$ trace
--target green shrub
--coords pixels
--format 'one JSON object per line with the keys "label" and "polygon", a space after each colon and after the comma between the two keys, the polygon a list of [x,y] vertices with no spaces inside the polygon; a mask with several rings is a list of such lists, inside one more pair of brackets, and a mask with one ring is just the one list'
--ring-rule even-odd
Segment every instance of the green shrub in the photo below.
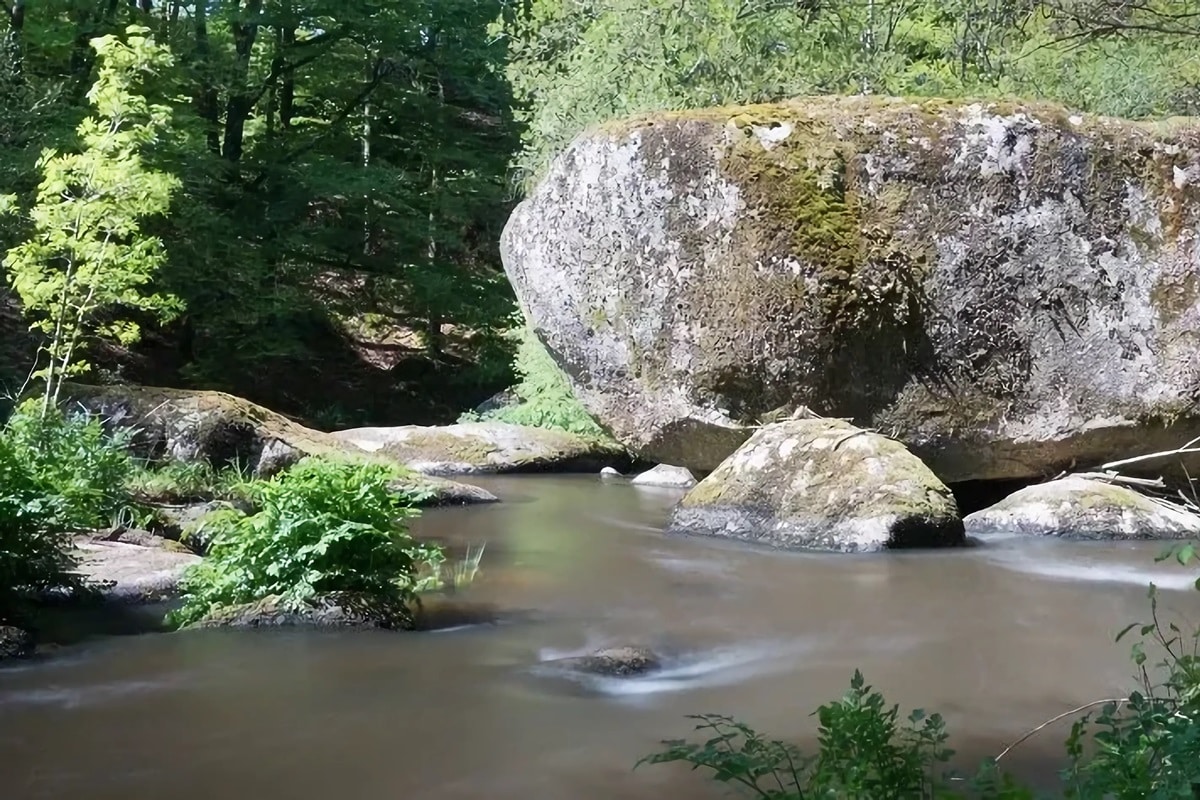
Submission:
{"label": "green shrub", "polygon": [[215,516],[205,523],[213,531],[206,560],[190,569],[183,579],[184,605],[169,617],[173,625],[195,623],[217,609],[277,596],[285,606],[298,609],[320,595],[333,592],[350,592],[367,596],[403,613],[414,596],[416,576],[424,563],[440,558],[440,549],[415,541],[408,535],[405,520],[419,513],[411,505],[414,499],[394,490],[395,469],[383,465],[308,458],[270,480],[247,484],[251,502],[260,510],[251,515],[232,513]]}
{"label": "green shrub", "polygon": [[20,405],[0,432],[0,618],[12,617],[26,601],[48,590],[79,588],[79,578],[72,573],[71,532],[106,526],[129,504],[124,486],[134,466],[123,446],[123,440],[106,435],[99,421],[85,415],[67,415],[53,409],[43,416],[37,401]]}
{"label": "green shrub", "polygon": [[558,429],[585,436],[610,439],[608,435],[584,409],[575,397],[566,377],[554,362],[533,333],[526,327],[521,330],[514,366],[519,381],[513,391],[519,401],[515,404],[490,411],[481,415],[470,413],[463,415],[462,421],[491,420],[535,427]]}
{"label": "green shrub", "polygon": [[127,450],[129,432],[108,435],[97,418],[83,413],[67,414],[53,408],[42,416],[39,401],[23,403],[9,419],[3,434],[14,454],[47,496],[55,498],[56,510],[55,524],[67,530],[85,530],[109,525],[117,513],[130,502],[126,486],[135,469],[135,464]]}
{"label": "green shrub", "polygon": [[766,739],[747,725],[721,715],[699,715],[691,718],[701,721],[695,730],[708,731],[713,735],[699,744],[679,740],[667,742],[667,750],[643,759],[638,763],[687,762],[695,768],[709,768],[717,781],[740,784],[760,798],[869,798],[873,800],[911,800],[949,796],[937,767],[947,761],[953,753],[945,744],[947,736],[941,717],[915,710],[901,722],[898,706],[887,707],[882,695],[868,686],[857,670],[847,693],[841,700],[821,706],[816,713],[820,722],[818,754],[808,756],[789,743]]}
{"label": "green shrub", "polygon": [[206,461],[185,462],[181,461],[168,461],[161,464],[143,465],[130,476],[127,489],[132,496],[150,502],[202,502],[212,500],[231,500],[242,499],[246,496],[248,479],[245,471],[235,466],[218,470]]}

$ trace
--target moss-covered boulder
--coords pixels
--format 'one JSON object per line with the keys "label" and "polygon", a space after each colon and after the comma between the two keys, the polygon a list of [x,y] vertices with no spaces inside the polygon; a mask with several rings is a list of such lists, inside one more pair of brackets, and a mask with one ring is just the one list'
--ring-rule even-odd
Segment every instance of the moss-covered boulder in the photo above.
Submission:
{"label": "moss-covered boulder", "polygon": [[460,474],[538,472],[595,472],[606,466],[625,466],[630,459],[623,449],[613,443],[560,431],[496,422],[476,422],[434,427],[412,426],[359,428],[332,434],[338,440],[404,464],[414,471],[426,474]]}
{"label": "moss-covered boulder", "polygon": [[1103,481],[1073,476],[1027,487],[1012,494],[997,504],[967,516],[964,521],[968,535],[1017,534],[1052,536],[1075,539],[1121,540],[1184,539],[1200,536],[1200,515],[1190,513],[1178,506],[1157,501],[1133,489]]}
{"label": "moss-covered boulder", "polygon": [[317,596],[308,603],[300,606],[287,605],[279,596],[271,596],[249,603],[218,608],[201,621],[189,625],[184,629],[227,628],[243,629],[266,628],[298,628],[410,630],[413,626],[413,614],[407,606],[358,593],[334,592]]}
{"label": "moss-covered boulder", "polygon": [[1077,114],[1046,104],[915,101],[874,97],[818,97],[771,105],[664,113],[602,126],[579,136],[510,218],[501,240],[505,265],[527,317],[589,412],[641,457],[703,471],[713,468],[749,437],[755,425],[800,406],[881,430],[905,443],[945,481],[1035,477],[1120,456],[1178,446],[1200,432],[1200,278],[1195,251],[1200,217],[1200,128],[1187,123],[1156,126]]}
{"label": "moss-covered boulder", "polygon": [[34,637],[28,631],[12,626],[0,624],[0,662],[13,659],[27,658],[33,655],[35,647]]}
{"label": "moss-covered boulder", "polygon": [[937,477],[900,443],[839,420],[804,419],[781,422],[762,427],[747,442],[685,496],[673,512],[669,525],[670,532],[730,537],[787,549],[806,549],[851,552],[868,552],[895,548],[952,546],[964,543],[964,530],[953,495]]}
{"label": "moss-covered boulder", "polygon": [[[65,401],[98,416],[109,429],[132,432],[132,445],[139,456],[152,460],[204,461],[218,467],[234,464],[249,470],[257,477],[269,477],[307,456],[370,458],[396,463],[383,452],[374,456],[328,433],[310,429],[268,409],[232,395],[213,391],[198,391],[129,385],[99,386],[72,384],[64,386]],[[419,492],[425,497],[422,505],[450,505],[497,502],[496,496],[481,488],[413,474],[395,481],[396,490]]]}

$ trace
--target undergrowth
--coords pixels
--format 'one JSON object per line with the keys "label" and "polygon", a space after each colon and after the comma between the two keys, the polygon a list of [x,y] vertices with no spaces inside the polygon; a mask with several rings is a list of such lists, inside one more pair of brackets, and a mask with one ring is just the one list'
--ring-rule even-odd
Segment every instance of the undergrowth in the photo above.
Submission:
{"label": "undergrowth", "polygon": [[566,377],[528,327],[522,327],[513,367],[519,382],[512,388],[518,402],[482,413],[468,412],[460,417],[460,421],[495,421],[528,426],[557,429],[597,439],[610,440],[610,436],[586,411],[576,398]]}
{"label": "undergrowth", "polygon": [[413,540],[405,523],[419,512],[413,507],[420,498],[396,491],[394,469],[384,465],[314,458],[307,458],[271,479],[248,484],[249,500],[258,511],[249,515],[232,510],[210,517],[206,523],[212,535],[206,560],[189,569],[182,582],[184,605],[169,616],[169,622],[180,626],[199,621],[217,610],[275,596],[285,608],[300,609],[323,593],[348,592],[367,597],[405,617],[416,592],[419,574],[425,565],[442,560],[440,548]]}

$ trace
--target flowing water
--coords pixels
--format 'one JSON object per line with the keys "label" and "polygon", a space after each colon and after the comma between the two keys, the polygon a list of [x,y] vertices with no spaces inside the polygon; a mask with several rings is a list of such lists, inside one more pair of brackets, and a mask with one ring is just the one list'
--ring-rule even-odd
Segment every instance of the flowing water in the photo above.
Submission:
{"label": "flowing water", "polygon": [[[678,765],[631,767],[663,739],[689,734],[688,713],[728,712],[764,731],[803,743],[813,732],[809,711],[842,693],[856,667],[894,702],[941,711],[968,767],[1050,716],[1093,699],[1120,694],[1130,685],[1127,646],[1112,643],[1118,628],[1147,614],[1146,584],[1156,581],[1167,609],[1200,622],[1200,593],[1185,591],[1194,576],[1173,564],[1153,562],[1160,544],[1069,543],[1008,538],[961,550],[864,556],[781,554],[709,540],[665,537],[660,530],[678,493],[602,483],[594,478],[531,477],[480,481],[505,499],[502,505],[428,512],[416,532],[462,546],[486,544],[481,576],[463,595],[512,613],[498,623],[412,635],[380,633],[215,632],[99,637],[65,648],[45,662],[0,670],[0,796],[7,798],[160,798],[210,800],[215,797],[598,800],[602,798],[718,798],[726,789]],[[646,679],[574,681],[546,672],[545,661],[619,643],[648,644],[670,655],[666,671]],[[1046,781],[1058,769],[1065,724],[1025,743],[1009,758],[1024,776]]]}

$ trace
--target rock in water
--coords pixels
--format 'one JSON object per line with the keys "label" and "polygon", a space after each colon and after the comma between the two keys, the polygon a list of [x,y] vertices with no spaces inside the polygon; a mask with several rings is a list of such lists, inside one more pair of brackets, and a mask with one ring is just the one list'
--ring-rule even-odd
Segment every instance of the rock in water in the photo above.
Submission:
{"label": "rock in water", "polygon": [[1134,490],[1107,482],[1076,477],[1067,477],[1019,490],[995,505],[967,516],[964,521],[968,535],[1003,534],[1027,534],[1079,539],[1180,539],[1200,536],[1200,516],[1157,502]]}
{"label": "rock in water", "polygon": [[550,662],[556,668],[604,677],[633,677],[646,674],[660,669],[662,665],[661,660],[655,653],[646,648],[634,646],[620,646],[598,650],[588,655],[561,659]]}
{"label": "rock in water", "polygon": [[765,426],[685,496],[674,511],[668,529],[673,532],[720,536],[757,542],[782,548],[864,552],[894,548],[950,546],[964,544],[964,529],[951,491],[917,458],[896,441],[837,420],[794,420]]}
{"label": "rock in water", "polygon": [[685,468],[666,465],[659,465],[634,477],[631,481],[632,485],[641,486],[689,489],[696,484],[696,480],[690,471]]}
{"label": "rock in water", "polygon": [[22,629],[5,625],[0,625],[0,662],[10,659],[26,658],[34,654],[34,639],[30,633]]}
{"label": "rock in water", "polygon": [[672,112],[602,126],[582,135],[554,162],[543,181],[513,213],[501,238],[504,264],[535,332],[568,375],[585,408],[640,457],[702,471],[716,467],[778,409],[804,408],[882,430],[906,444],[945,481],[1036,477],[1080,464],[1178,446],[1200,432],[1200,280],[1194,246],[1200,224],[1200,128],[1161,127],[1070,113],[1051,105],[828,97],[743,108]]}
{"label": "rock in water", "polygon": [[628,462],[628,456],[615,444],[579,436],[563,431],[495,422],[476,422],[441,426],[413,426],[358,428],[332,434],[339,440],[407,465],[412,470],[426,474],[467,474],[557,471],[562,472],[578,471],[593,472],[603,467]]}
{"label": "rock in water", "polygon": [[78,571],[110,601],[129,603],[156,602],[178,595],[179,583],[188,567],[201,562],[200,557],[195,554],[120,542],[90,541],[82,539],[75,542],[80,560]]}

